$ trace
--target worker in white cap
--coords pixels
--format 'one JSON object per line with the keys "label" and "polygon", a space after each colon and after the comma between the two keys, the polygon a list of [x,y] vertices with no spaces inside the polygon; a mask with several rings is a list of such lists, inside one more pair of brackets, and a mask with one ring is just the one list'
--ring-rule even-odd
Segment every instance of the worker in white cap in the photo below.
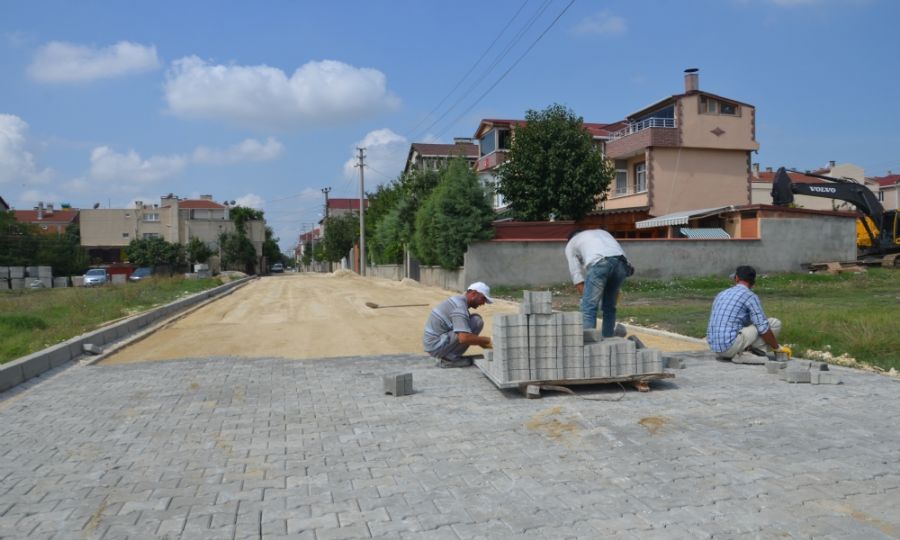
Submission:
{"label": "worker in white cap", "polygon": [[469,312],[469,308],[476,309],[486,303],[493,303],[490,293],[490,289],[483,281],[470,284],[465,294],[451,297],[437,305],[430,314],[426,322],[423,339],[424,351],[436,359],[436,366],[443,368],[472,366],[472,358],[462,356],[470,346],[475,345],[485,348],[492,348],[491,338],[478,335],[484,329],[484,320],[480,315]]}

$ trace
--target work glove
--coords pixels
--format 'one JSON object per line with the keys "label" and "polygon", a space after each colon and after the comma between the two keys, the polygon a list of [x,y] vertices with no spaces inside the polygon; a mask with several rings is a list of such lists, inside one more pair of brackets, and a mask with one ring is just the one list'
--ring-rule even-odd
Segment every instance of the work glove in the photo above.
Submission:
{"label": "work glove", "polygon": [[788,358],[792,358],[792,351],[790,347],[783,345],[781,345],[775,352],[780,353],[778,352],[787,354]]}

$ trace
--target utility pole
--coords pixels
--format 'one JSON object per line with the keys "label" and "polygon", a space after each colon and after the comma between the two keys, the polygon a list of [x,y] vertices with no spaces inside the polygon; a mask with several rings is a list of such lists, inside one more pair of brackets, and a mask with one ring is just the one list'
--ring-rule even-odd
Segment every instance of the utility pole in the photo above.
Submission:
{"label": "utility pole", "polygon": [[[326,188],[321,188],[321,192],[325,195],[325,208],[323,224],[323,229],[326,220],[327,222],[328,214],[328,195],[332,188],[330,187],[324,187]],[[332,273],[332,263],[329,259],[328,264],[328,271]]]}
{"label": "utility pole", "polygon": [[364,189],[364,170],[365,148],[357,148],[359,161],[358,165],[360,173],[360,195],[359,199],[360,213],[360,276],[366,276],[366,258],[365,235],[365,213],[364,200],[365,196]]}

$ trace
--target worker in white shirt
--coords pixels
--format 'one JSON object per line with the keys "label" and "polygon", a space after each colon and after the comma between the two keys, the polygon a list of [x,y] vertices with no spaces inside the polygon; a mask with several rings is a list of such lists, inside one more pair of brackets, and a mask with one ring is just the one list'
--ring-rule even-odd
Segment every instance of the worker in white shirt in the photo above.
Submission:
{"label": "worker in white shirt", "polygon": [[616,324],[616,304],[619,291],[624,281],[633,271],[619,243],[607,232],[601,229],[577,230],[570,234],[565,249],[565,253],[573,283],[582,295],[580,306],[583,316],[583,329],[595,329],[598,310],[602,312],[602,325],[601,332],[603,337],[613,337]]}

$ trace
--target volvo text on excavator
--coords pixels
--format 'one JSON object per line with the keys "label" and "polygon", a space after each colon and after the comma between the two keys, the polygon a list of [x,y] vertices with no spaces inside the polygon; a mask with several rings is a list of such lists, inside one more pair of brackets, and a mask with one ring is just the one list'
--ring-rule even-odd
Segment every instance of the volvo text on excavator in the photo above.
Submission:
{"label": "volvo text on excavator", "polygon": [[[790,170],[780,167],[775,174],[771,193],[774,205],[786,206],[792,203],[796,194],[827,198],[845,201],[854,205],[861,216],[857,221],[858,237],[857,244],[860,258],[883,257],[890,254],[900,253],[900,218],[897,210],[885,210],[874,193],[865,186],[849,179],[831,177],[815,173]],[[830,183],[805,183],[792,181],[788,172],[821,179]]]}

